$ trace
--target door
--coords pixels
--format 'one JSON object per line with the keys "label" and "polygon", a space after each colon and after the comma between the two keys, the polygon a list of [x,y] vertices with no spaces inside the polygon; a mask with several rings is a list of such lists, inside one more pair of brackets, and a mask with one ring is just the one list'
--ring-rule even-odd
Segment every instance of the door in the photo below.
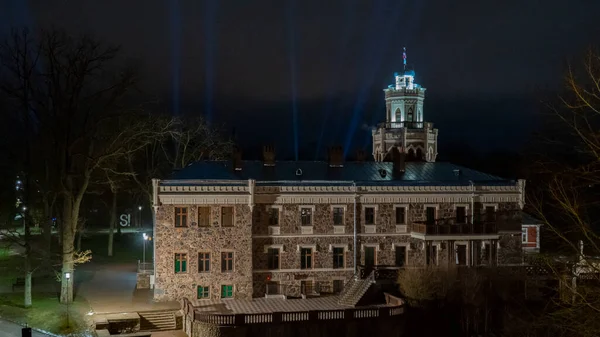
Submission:
{"label": "door", "polygon": [[366,246],[368,247],[364,247],[365,255],[365,266],[367,267],[371,267],[375,266],[376,262],[376,254],[375,247],[370,247]]}
{"label": "door", "polygon": [[464,266],[467,265],[467,246],[465,245],[456,245],[456,264]]}

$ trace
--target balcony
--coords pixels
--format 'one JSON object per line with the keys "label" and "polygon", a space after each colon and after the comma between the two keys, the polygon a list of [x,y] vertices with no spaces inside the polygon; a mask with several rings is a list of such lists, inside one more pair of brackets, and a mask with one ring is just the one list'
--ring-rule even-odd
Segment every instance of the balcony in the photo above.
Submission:
{"label": "balcony", "polygon": [[358,265],[358,275],[360,279],[364,279],[368,277],[373,271],[375,280],[375,281],[379,281],[390,280],[396,282],[398,275],[398,270],[402,269],[402,267],[393,266],[389,265],[376,265],[370,266],[362,265]]}
{"label": "balcony", "polygon": [[460,221],[455,218],[449,218],[437,219],[431,222],[423,221],[415,222],[409,225],[409,230],[412,234],[416,234],[420,236],[468,236],[497,235],[503,231],[509,231],[520,232],[521,228],[521,222],[520,211],[516,210],[497,212],[489,214],[483,214],[477,215],[475,220],[472,224],[469,217]]}
{"label": "balcony", "polygon": [[382,128],[389,129],[399,129],[403,128],[412,129],[422,129],[426,126],[432,127],[432,123],[424,122],[410,122],[404,121],[406,122],[389,122],[379,123],[378,125],[378,129]]}
{"label": "balcony", "polygon": [[436,224],[416,223],[410,224],[410,231],[413,233],[418,233],[424,235],[465,235],[488,234],[498,234],[497,228],[495,223],[477,223],[473,224],[469,223],[457,224]]}

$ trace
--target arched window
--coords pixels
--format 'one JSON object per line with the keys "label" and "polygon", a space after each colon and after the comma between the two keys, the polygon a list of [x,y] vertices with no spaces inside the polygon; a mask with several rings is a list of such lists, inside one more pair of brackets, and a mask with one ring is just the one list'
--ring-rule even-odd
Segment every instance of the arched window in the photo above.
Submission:
{"label": "arched window", "polygon": [[423,160],[423,153],[421,148],[417,148],[416,153],[416,159],[419,160]]}
{"label": "arched window", "polygon": [[413,109],[412,107],[408,109],[408,111],[406,120],[407,122],[411,122],[415,121],[413,119]]}
{"label": "arched window", "polygon": [[398,107],[395,111],[395,120],[396,122],[400,122],[401,120],[401,112],[399,108]]}

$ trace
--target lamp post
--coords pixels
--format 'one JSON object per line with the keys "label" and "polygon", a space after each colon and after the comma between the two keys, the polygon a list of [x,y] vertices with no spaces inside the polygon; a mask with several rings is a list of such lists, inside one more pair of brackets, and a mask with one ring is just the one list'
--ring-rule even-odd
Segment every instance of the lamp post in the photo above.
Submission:
{"label": "lamp post", "polygon": [[145,249],[146,241],[148,241],[152,238],[145,233],[143,233],[143,264],[145,269],[145,262],[146,264],[145,255]]}
{"label": "lamp post", "polygon": [[141,227],[142,222],[141,221],[141,214],[142,206],[140,206],[142,205],[138,206],[138,227]]}
{"label": "lamp post", "polygon": [[65,272],[65,278],[67,281],[67,327],[71,326],[70,325],[69,308],[69,302],[70,302],[68,297],[69,291],[69,284],[71,276],[71,273],[69,272]]}

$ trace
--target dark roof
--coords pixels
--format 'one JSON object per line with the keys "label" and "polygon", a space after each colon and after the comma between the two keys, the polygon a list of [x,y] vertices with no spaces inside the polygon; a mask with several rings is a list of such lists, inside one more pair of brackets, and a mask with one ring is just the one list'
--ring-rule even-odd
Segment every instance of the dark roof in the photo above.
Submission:
{"label": "dark roof", "polygon": [[[233,170],[232,161],[201,161],[192,164],[174,173],[170,179],[175,180],[215,180],[223,182],[253,179],[259,184],[267,185],[298,184],[307,183],[316,184],[339,184],[355,182],[360,185],[379,184],[388,185],[392,184],[405,185],[469,185],[471,180],[476,184],[503,185],[514,185],[516,181],[505,179],[495,176],[449,163],[441,162],[430,163],[422,162],[407,162],[405,173],[401,175],[393,175],[393,164],[389,162],[345,162],[342,167],[330,167],[329,162],[319,161],[279,161],[273,166],[265,166],[263,161],[242,161],[241,170]],[[173,181],[164,183],[177,184]],[[301,175],[296,174],[301,170]]]}

